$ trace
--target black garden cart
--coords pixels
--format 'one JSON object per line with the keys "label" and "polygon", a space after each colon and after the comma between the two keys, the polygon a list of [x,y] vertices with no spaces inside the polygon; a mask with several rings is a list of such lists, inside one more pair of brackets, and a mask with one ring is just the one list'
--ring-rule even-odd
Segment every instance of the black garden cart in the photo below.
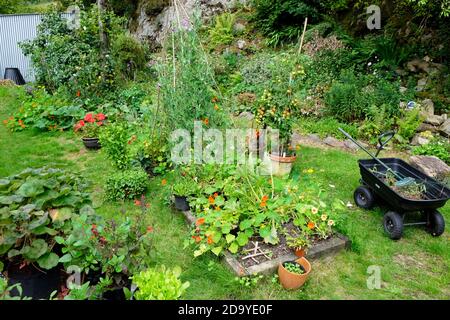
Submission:
{"label": "black garden cart", "polygon": [[[358,160],[361,176],[361,185],[354,191],[354,199],[357,206],[366,209],[370,209],[378,202],[383,202],[391,209],[384,215],[383,224],[384,228],[392,240],[399,240],[402,236],[404,226],[419,225],[424,225],[431,234],[436,237],[443,234],[445,227],[445,222],[443,217],[437,209],[443,207],[450,198],[450,190],[445,186],[410,165],[401,159],[393,158],[377,158],[380,152],[384,147],[394,136],[395,132],[387,132],[379,137],[379,143],[377,152],[374,156],[356,141],[346,132],[341,129],[339,130],[373,158],[371,160]],[[389,172],[396,177],[400,177],[404,181],[415,183],[419,183],[423,188],[423,192],[420,199],[409,199],[402,195],[398,190],[386,182],[386,177]],[[411,223],[405,223],[405,215],[421,212],[422,221]]]}

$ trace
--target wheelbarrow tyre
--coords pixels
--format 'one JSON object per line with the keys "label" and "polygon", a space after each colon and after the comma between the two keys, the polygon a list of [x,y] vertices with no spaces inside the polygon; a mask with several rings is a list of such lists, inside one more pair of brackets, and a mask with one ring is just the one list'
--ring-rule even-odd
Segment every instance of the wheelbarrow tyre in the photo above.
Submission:
{"label": "wheelbarrow tyre", "polygon": [[360,186],[355,190],[354,195],[354,200],[357,206],[364,209],[370,209],[374,206],[375,202],[375,196],[371,189],[366,186]]}
{"label": "wheelbarrow tyre", "polygon": [[442,215],[439,211],[435,210],[427,213],[427,230],[432,236],[437,237],[441,236],[444,233],[445,229],[445,221]]}
{"label": "wheelbarrow tyre", "polygon": [[402,238],[404,226],[402,216],[398,213],[393,211],[389,211],[384,215],[383,224],[385,232],[387,233],[392,240],[398,240]]}

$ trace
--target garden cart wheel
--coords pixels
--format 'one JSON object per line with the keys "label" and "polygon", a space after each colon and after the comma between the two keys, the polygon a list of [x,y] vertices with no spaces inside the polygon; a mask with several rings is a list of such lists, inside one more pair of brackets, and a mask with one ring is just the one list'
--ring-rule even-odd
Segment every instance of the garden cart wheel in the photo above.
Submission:
{"label": "garden cart wheel", "polygon": [[444,232],[445,228],[445,223],[444,219],[442,215],[439,211],[435,210],[434,211],[428,212],[426,214],[427,223],[426,226],[427,230],[432,236],[437,237],[441,236]]}
{"label": "garden cart wheel", "polygon": [[370,209],[374,206],[375,202],[375,196],[371,190],[368,187],[364,186],[360,186],[355,190],[354,195],[354,200],[357,206],[364,209]]}
{"label": "garden cart wheel", "polygon": [[386,232],[392,240],[397,240],[401,239],[403,232],[404,225],[403,222],[403,217],[398,213],[393,211],[389,211],[384,215],[383,224],[384,228]]}

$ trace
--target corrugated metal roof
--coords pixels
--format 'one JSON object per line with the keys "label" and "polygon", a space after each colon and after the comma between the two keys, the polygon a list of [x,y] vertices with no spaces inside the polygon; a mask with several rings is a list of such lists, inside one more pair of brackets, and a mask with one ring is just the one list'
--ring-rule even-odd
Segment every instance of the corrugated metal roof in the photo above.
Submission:
{"label": "corrugated metal roof", "polygon": [[[19,46],[19,43],[24,41],[33,39],[36,37],[37,27],[41,21],[42,15],[38,14],[12,14],[8,15],[0,15],[0,77],[4,79],[5,68],[19,68],[26,81],[34,81],[34,76],[30,59],[24,56]],[[63,14],[63,17],[69,18],[70,14]]]}

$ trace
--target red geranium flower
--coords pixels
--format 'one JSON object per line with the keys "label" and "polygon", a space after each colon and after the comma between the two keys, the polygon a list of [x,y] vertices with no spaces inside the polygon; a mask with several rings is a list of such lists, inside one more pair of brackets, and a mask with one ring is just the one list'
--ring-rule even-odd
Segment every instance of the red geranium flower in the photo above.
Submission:
{"label": "red geranium flower", "polygon": [[90,123],[94,123],[95,121],[95,119],[92,113],[89,113],[85,115],[84,120],[85,121],[89,122]]}
{"label": "red geranium flower", "polygon": [[99,113],[95,116],[97,120],[98,121],[102,121],[106,119],[106,117],[103,113]]}

